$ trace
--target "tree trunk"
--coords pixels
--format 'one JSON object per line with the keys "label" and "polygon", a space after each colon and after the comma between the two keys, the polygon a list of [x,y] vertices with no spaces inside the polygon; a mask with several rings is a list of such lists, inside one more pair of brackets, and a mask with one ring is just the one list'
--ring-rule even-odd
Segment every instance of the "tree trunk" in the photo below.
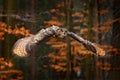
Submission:
{"label": "tree trunk", "polygon": [[[35,52],[36,51],[32,50],[30,58],[30,80],[35,80]],[[32,17],[34,18],[34,12],[35,0],[30,0],[30,5],[28,5],[32,7],[30,8]],[[35,29],[33,24],[32,24],[30,25],[29,26],[31,31],[34,32],[35,32]]]}
{"label": "tree trunk", "polygon": [[[120,67],[119,63],[120,65],[120,56],[119,58],[120,54],[119,52],[115,52],[115,51],[111,54],[113,54],[113,56],[111,60],[112,68],[114,68],[114,70],[111,70],[110,74],[109,72],[109,80],[120,80],[120,71],[115,69],[115,68],[119,68]],[[117,21],[113,23],[112,34],[112,40],[111,43],[112,41],[112,46],[116,48],[116,49],[120,49],[120,21]],[[115,19],[120,18],[120,7],[119,0],[113,0],[113,19]],[[117,54],[119,55],[116,55]]]}
{"label": "tree trunk", "polygon": [[[12,43],[14,40],[13,40],[14,38],[11,38],[12,36],[10,34],[5,34],[4,38],[5,38],[2,44],[3,45],[2,53],[4,54],[3,56],[8,59],[11,56],[11,47],[12,47]],[[14,8],[15,7],[15,1],[12,0],[10,1],[9,0],[5,0],[3,1],[3,11],[2,11],[2,14],[7,14],[8,15],[10,14],[13,13],[13,11],[15,8]],[[2,18],[2,21],[5,22],[7,24],[7,28],[9,28],[11,24],[12,25],[13,21],[10,17],[6,17],[6,16]],[[12,27],[12,26],[11,27]]]}
{"label": "tree trunk", "polygon": [[[67,42],[67,54],[66,52],[67,56],[66,55],[67,63],[67,69],[66,76],[66,80],[72,80],[72,75],[71,77],[72,72],[71,74],[72,70],[71,57],[71,49],[70,38],[68,36],[66,40]],[[66,16],[66,27],[69,31],[71,28],[71,4],[72,4],[71,0],[65,0]]]}
{"label": "tree trunk", "polygon": [[[100,4],[99,0],[95,0],[96,10],[97,14],[96,12],[97,16],[96,14],[97,22],[95,23],[98,23],[97,30],[98,28],[98,32],[97,34],[96,32],[97,40],[96,42],[99,44],[102,43],[101,38],[102,34],[101,36],[101,33],[99,33],[100,32],[99,27],[100,29],[100,23],[101,21],[100,16],[100,12],[99,14],[100,10]],[[98,67],[97,65],[96,67],[95,76],[95,80],[101,80],[103,78],[102,73],[102,72]],[[100,61],[102,61],[97,57],[95,57],[95,65]]]}

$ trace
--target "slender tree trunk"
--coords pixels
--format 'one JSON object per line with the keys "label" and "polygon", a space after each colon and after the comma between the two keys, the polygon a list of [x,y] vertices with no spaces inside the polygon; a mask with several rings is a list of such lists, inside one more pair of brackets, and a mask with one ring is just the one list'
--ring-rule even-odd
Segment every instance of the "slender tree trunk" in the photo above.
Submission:
{"label": "slender tree trunk", "polygon": [[[97,36],[97,41],[96,41],[99,45],[101,43],[101,39],[100,26],[101,19],[100,18],[100,12],[99,14],[100,9],[100,5],[99,0],[95,0],[96,10],[97,14],[96,19],[97,17],[97,22],[95,22],[99,24],[97,26],[98,32],[96,36]],[[102,79],[101,72],[101,71],[98,67],[97,65],[96,68],[96,74],[95,72],[96,75],[95,80],[101,80]],[[95,57],[95,61],[96,63],[94,64],[98,65],[96,64],[101,60],[97,57]]]}
{"label": "slender tree trunk", "polygon": [[[112,68],[114,68],[114,70],[111,70],[110,74],[109,72],[109,80],[120,80],[120,71],[115,69],[115,68],[119,68],[120,67],[119,63],[120,65],[120,56],[119,58],[120,55],[119,52],[115,52],[111,54],[113,54],[113,56],[111,60]],[[113,23],[112,34],[112,42],[111,40],[112,43],[112,47],[113,45],[116,49],[120,49],[120,21],[117,21]],[[115,19],[120,18],[120,7],[119,0],[113,0],[113,19]],[[115,55],[115,54],[119,54],[119,55]]]}
{"label": "slender tree trunk", "polygon": [[[67,54],[66,52],[67,56],[66,55],[67,63],[67,69],[66,76],[66,80],[72,80],[71,76],[72,78],[71,73],[72,69],[71,58],[71,49],[70,38],[68,36],[66,40],[67,42]],[[72,5],[71,0],[65,0],[66,16],[66,27],[69,31],[71,28],[71,3]]]}
{"label": "slender tree trunk", "polygon": [[[34,49],[31,53],[30,60],[30,80],[35,80],[35,53]],[[30,5],[28,5],[32,7],[30,8],[32,17],[34,18],[34,12],[35,0],[30,0]],[[35,31],[34,24],[31,23],[29,26],[31,31],[34,33]]]}
{"label": "slender tree trunk", "polygon": [[[7,8],[6,3],[7,1],[6,0],[2,0],[2,5],[3,3],[2,10],[2,14],[6,14],[7,12]],[[6,57],[5,56],[4,43],[6,41],[2,41],[0,47],[1,45],[1,51],[0,52],[2,57]],[[2,21],[5,22],[6,21],[6,17],[2,17]]]}
{"label": "slender tree trunk", "polygon": [[[120,26],[119,28],[120,22],[118,21],[113,23],[113,27],[112,34],[113,32],[112,39],[112,45],[120,49],[120,43],[119,45],[120,41]],[[119,0],[113,0],[113,19],[115,19],[120,18],[120,9]]]}
{"label": "slender tree trunk", "polygon": [[[11,56],[11,46],[12,46],[13,38],[10,37],[13,37],[10,35],[9,34],[5,34],[4,38],[5,38],[2,44],[3,45],[3,49],[2,50],[3,50],[3,53],[5,58],[9,58]],[[3,1],[3,14],[6,14],[9,15],[10,13],[13,13],[14,8],[15,9],[14,7],[15,7],[15,1],[12,0],[10,1],[9,0],[5,0]],[[10,26],[13,23],[13,20],[10,18],[9,17],[3,17],[2,21],[3,20],[3,22],[5,22],[7,24],[7,28],[9,28]],[[12,26],[11,26],[12,27]]]}
{"label": "slender tree trunk", "polygon": [[[93,22],[93,18],[92,20],[93,16],[93,12],[92,14],[93,10],[93,4],[92,0],[89,0],[88,9],[89,12],[88,17],[88,28],[87,26],[88,30],[88,39],[91,40],[92,40],[92,32]],[[92,68],[91,65],[91,55],[87,55],[86,60],[86,80],[92,80],[94,79],[91,77],[93,77],[91,73],[92,70],[90,69]],[[91,79],[91,78],[92,78],[92,79]]]}

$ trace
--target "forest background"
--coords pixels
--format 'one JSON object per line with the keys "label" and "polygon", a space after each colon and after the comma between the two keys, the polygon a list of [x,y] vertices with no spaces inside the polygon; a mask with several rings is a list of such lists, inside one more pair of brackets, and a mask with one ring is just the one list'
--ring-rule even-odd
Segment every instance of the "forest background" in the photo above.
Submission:
{"label": "forest background", "polygon": [[[0,0],[0,80],[120,80],[120,52],[120,9],[119,0]],[[50,27],[51,25],[55,25],[60,27],[64,27],[80,36],[81,36],[85,39],[89,40],[105,50],[107,56],[103,57],[97,57],[91,52],[85,49],[81,44],[74,40],[68,37],[63,40],[57,38],[51,37],[49,41],[44,44],[40,45],[39,49],[32,57],[28,57],[22,58],[13,56],[12,48],[15,41],[21,38],[26,36],[30,36],[38,32],[40,29]]]}

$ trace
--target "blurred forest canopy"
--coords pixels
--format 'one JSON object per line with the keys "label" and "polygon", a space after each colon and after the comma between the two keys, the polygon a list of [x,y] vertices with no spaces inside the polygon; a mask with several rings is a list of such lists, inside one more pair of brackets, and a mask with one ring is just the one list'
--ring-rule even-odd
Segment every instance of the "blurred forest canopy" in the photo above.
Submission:
{"label": "blurred forest canopy", "polygon": [[[0,0],[0,80],[120,80],[120,52],[120,9],[119,0]],[[40,29],[49,27],[52,25],[54,25],[67,28],[70,31],[72,31],[86,39],[91,41],[98,45],[106,51],[106,57],[100,57],[93,55],[93,53],[87,50],[78,42],[68,37],[63,40],[57,38],[51,37],[49,41],[44,44],[41,44],[38,51],[30,57],[20,58],[22,57],[14,57],[12,51],[13,44],[20,38],[27,36],[31,36],[40,30]]]}

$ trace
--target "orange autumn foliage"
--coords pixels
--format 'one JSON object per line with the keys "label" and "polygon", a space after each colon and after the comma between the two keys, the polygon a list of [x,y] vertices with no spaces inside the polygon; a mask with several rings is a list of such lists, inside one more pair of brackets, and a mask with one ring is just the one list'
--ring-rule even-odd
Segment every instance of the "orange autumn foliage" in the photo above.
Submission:
{"label": "orange autumn foliage", "polygon": [[85,15],[83,13],[79,12],[74,12],[76,13],[72,14],[72,17],[83,17]]}
{"label": "orange autumn foliage", "polygon": [[[46,66],[49,66],[57,71],[64,71],[62,72],[66,71],[66,57],[67,49],[66,51],[67,45],[67,44],[56,40],[52,38],[49,42],[46,42],[46,44],[48,44],[52,45],[53,48],[55,48],[55,52],[48,54],[49,60],[50,58],[49,62],[52,63]],[[76,60],[80,61],[84,59],[85,57],[79,55],[88,55],[93,53],[87,50],[78,42],[71,40],[71,46],[72,44],[71,51],[72,53],[71,54]],[[53,9],[50,10],[50,13],[53,14],[52,17],[52,19],[48,21],[44,21],[44,23],[48,26],[54,25],[61,26],[63,25],[64,21],[60,21],[57,17],[53,16],[56,15],[57,15],[61,17],[65,17],[66,16],[64,12],[60,11],[58,8],[64,7],[64,2],[60,2],[62,3],[57,4],[57,8]],[[11,29],[11,27],[6,28],[6,27],[1,28],[0,30],[3,30],[3,32],[0,32],[0,36],[3,36],[1,37],[0,38],[3,39],[4,39],[4,35],[5,33],[19,35],[30,36],[29,30],[26,30],[23,25],[23,27],[19,28],[17,26],[13,29]],[[103,31],[105,32],[109,32],[111,30],[111,26],[108,26],[112,23],[118,20],[119,19],[115,20],[110,20],[112,19],[105,21],[103,25],[99,25],[101,26],[98,28],[92,27],[92,31],[95,33],[99,33]],[[73,20],[73,23],[83,23],[87,21],[87,20],[88,19],[84,18],[84,14],[89,14],[89,12],[90,11],[86,10],[82,12],[74,12],[76,13],[72,14],[72,17],[80,17],[80,19],[77,19]],[[89,36],[85,34],[88,33],[88,28],[84,27],[86,28],[81,28],[81,26],[73,26],[74,31],[75,30],[79,30],[77,31],[84,33],[85,35],[84,38],[86,38]],[[102,10],[101,9],[100,14],[106,14],[109,12],[106,10]],[[72,69],[76,72],[80,69],[79,66],[72,67],[74,68]],[[88,4],[86,3],[82,4],[85,6]],[[112,49],[112,51],[116,51],[116,49]],[[80,62],[76,62],[76,64],[80,64]],[[96,23],[98,27],[99,24]],[[102,66],[101,63],[100,66]],[[105,0],[101,0],[103,1]],[[2,68],[4,68],[3,66]],[[57,53],[59,54],[56,54]],[[105,65],[106,67],[106,64]]]}
{"label": "orange autumn foliage", "polygon": [[56,7],[59,8],[64,7],[65,3],[63,2],[59,2],[61,3],[58,3]]}
{"label": "orange autumn foliage", "polygon": [[[66,57],[67,49],[66,51],[67,45],[68,44],[54,40],[51,40],[45,43],[53,46],[51,47],[53,47],[57,50],[57,54],[56,52],[49,53],[48,55],[50,64],[49,64],[44,67],[50,67],[54,69],[59,72],[59,71],[62,72],[60,71],[65,72],[66,70],[66,65],[67,67],[66,61]],[[76,60],[77,62],[77,60],[80,61],[86,58],[84,57],[82,57],[85,55],[91,54],[93,53],[89,51],[84,48],[80,43],[76,41],[71,39],[71,47],[72,45],[71,50],[72,53],[71,54]],[[73,67],[73,69],[76,73],[80,68],[78,66]],[[79,62],[74,63],[78,65],[81,63]],[[73,60],[71,60],[72,62],[73,64]],[[82,55],[83,55],[83,56],[79,56]]]}
{"label": "orange autumn foliage", "polygon": [[57,20],[51,20],[49,21],[44,21],[45,24],[49,26],[53,25],[60,26],[63,24],[59,21]]}
{"label": "orange autumn foliage", "polygon": [[100,10],[99,13],[102,14],[106,14],[110,11],[106,10]]}
{"label": "orange autumn foliage", "polygon": [[10,26],[2,22],[0,22],[0,40],[4,40],[4,37],[5,33],[9,34],[18,35],[29,36],[33,35],[29,33],[31,32],[23,27],[25,26],[23,26],[19,28],[18,27],[16,24],[13,29],[12,26]]}
{"label": "orange autumn foliage", "polygon": [[12,62],[11,61],[7,61],[3,58],[1,56],[0,61],[0,80],[9,80],[7,79],[14,80],[23,80],[23,78],[22,71],[15,69],[13,69],[13,65],[14,66]]}

